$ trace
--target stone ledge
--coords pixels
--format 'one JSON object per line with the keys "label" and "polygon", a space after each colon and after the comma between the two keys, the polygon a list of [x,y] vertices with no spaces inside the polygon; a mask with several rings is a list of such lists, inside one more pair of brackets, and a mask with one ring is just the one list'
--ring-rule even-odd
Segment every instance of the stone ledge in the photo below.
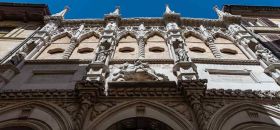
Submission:
{"label": "stone ledge", "polygon": [[280,91],[262,91],[244,90],[244,91],[237,89],[238,90],[226,89],[228,90],[220,89],[208,89],[210,90],[206,90],[205,97],[206,98],[233,98],[240,99],[238,98],[249,99],[247,98],[256,99],[280,99]]}
{"label": "stone ledge", "polygon": [[199,58],[195,58],[191,60],[195,63],[211,64],[221,64],[236,65],[260,65],[260,62],[256,60],[244,60],[228,59],[209,59]]}
{"label": "stone ledge", "polygon": [[27,60],[23,63],[28,64],[88,64],[92,61],[91,60],[87,60],[71,59],[65,59],[67,60],[61,59],[38,59],[34,60]]}

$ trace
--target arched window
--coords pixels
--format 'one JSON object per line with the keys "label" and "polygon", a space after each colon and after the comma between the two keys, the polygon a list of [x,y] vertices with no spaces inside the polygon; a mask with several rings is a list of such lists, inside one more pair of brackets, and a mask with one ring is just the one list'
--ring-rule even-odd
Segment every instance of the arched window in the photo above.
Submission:
{"label": "arched window", "polygon": [[145,58],[148,59],[170,59],[169,52],[168,53],[168,48],[164,39],[158,35],[155,35],[151,37],[147,40],[145,47]]}
{"label": "arched window", "polygon": [[47,47],[46,48],[39,56],[37,59],[62,59],[64,50],[66,50],[68,47],[70,43],[70,37],[66,35],[66,36],[60,38],[55,40],[56,41],[54,41]]}
{"label": "arched window", "polygon": [[118,47],[117,45],[116,51],[114,55],[114,58],[112,59],[137,59],[138,55],[138,46],[137,41],[133,36],[129,35],[126,36],[120,39],[119,43],[118,41]]}
{"label": "arched window", "polygon": [[205,53],[207,51],[203,48],[199,47],[193,47],[189,48],[190,51],[196,53]]}
{"label": "arched window", "polygon": [[149,47],[149,52],[157,53],[161,53],[165,51],[165,49],[161,47],[151,47],[150,49]]}
{"label": "arched window", "polygon": [[84,47],[86,48],[81,48],[77,50],[78,53],[85,54],[90,53],[94,51],[94,49],[92,48]]}
{"label": "arched window", "polygon": [[99,38],[93,35],[90,36],[82,40],[76,48],[75,48],[70,57],[70,59],[92,59],[94,57],[95,53],[94,49],[95,50],[96,50],[99,42]]}
{"label": "arched window", "polygon": [[227,59],[247,59],[247,58],[239,48],[231,41],[225,38],[221,37],[216,37],[214,42],[217,48],[218,49],[220,50],[222,57],[222,58]]}
{"label": "arched window", "polygon": [[237,51],[229,48],[224,48],[220,50],[220,52],[228,55],[236,55],[237,53]]}
{"label": "arched window", "polygon": [[61,48],[53,48],[55,49],[51,49],[47,51],[47,53],[52,54],[54,54],[63,53],[65,50]]}
{"label": "arched window", "polygon": [[124,53],[131,53],[135,51],[135,49],[130,47],[122,47],[124,48],[119,48],[119,52]]}
{"label": "arched window", "polygon": [[186,41],[186,49],[189,50],[188,53],[189,57],[194,58],[214,58],[214,56],[208,46],[199,38],[195,36],[191,35],[187,35],[186,37],[185,35]]}

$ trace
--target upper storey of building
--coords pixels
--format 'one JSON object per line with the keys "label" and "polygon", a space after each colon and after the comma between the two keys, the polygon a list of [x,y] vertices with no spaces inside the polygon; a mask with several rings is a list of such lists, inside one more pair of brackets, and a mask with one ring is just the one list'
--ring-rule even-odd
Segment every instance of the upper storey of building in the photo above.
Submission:
{"label": "upper storey of building", "polygon": [[45,15],[50,15],[50,12],[47,5],[43,4],[33,4],[15,3],[8,3],[0,2],[0,13],[1,11],[0,17],[2,21],[10,20],[11,21],[22,21],[26,22],[31,21],[37,21],[42,22]]}
{"label": "upper storey of building", "polygon": [[223,9],[224,11],[235,15],[239,15],[242,16],[242,25],[248,29],[264,46],[268,48],[279,58],[280,56],[280,46],[279,48],[280,40],[280,7],[259,6],[252,6],[232,5],[225,5]]}
{"label": "upper storey of building", "polygon": [[48,9],[47,5],[41,4],[31,4],[9,3],[4,3],[0,2],[0,41],[1,45],[0,52],[0,62],[3,63],[16,51],[18,47],[24,44],[28,37],[29,37],[34,33],[36,29],[38,29],[44,25],[44,18],[46,15],[50,15],[49,9]]}

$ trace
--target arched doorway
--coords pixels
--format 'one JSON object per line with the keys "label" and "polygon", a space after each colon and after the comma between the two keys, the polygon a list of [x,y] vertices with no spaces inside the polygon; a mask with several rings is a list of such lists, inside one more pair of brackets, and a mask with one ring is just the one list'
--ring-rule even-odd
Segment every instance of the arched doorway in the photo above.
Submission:
{"label": "arched doorway", "polygon": [[[141,118],[145,119],[145,121],[150,121],[149,119],[155,120],[170,127],[172,129],[165,129],[168,130],[196,130],[190,121],[185,118],[176,111],[160,103],[147,100],[133,100],[135,101],[130,101],[122,103],[110,108],[110,109],[100,115],[96,118],[87,126],[85,126],[85,130],[113,130],[108,128],[110,128],[114,125],[127,119],[135,119],[139,120]],[[125,130],[166,130],[164,129],[149,129],[134,128],[130,129],[122,129]]]}
{"label": "arched doorway", "polygon": [[169,126],[162,122],[151,118],[141,117],[133,117],[135,118],[130,118],[122,120],[114,124],[107,129],[105,130],[173,130],[173,129],[169,127]]}

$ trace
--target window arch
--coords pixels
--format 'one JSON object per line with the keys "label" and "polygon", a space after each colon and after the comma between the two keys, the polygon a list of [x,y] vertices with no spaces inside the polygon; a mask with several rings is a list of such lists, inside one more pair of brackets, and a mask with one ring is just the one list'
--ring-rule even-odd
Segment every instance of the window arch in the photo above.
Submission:
{"label": "window arch", "polygon": [[222,58],[227,59],[248,59],[238,47],[230,40],[223,37],[219,37],[219,36],[215,38],[214,42],[218,50],[220,50],[222,57]]}
{"label": "window arch", "polygon": [[117,46],[115,54],[113,59],[137,59],[138,55],[138,47],[137,40],[131,35],[129,34],[120,39],[119,43],[118,41],[118,46]]}
{"label": "window arch", "polygon": [[52,43],[59,44],[69,44],[71,40],[71,39],[67,34],[66,36],[59,38],[53,41]]}
{"label": "window arch", "polygon": [[150,37],[149,38],[146,43],[145,48],[145,58],[148,59],[170,59],[169,52],[168,53],[168,48],[164,39],[160,36],[156,34]]}
{"label": "window arch", "polygon": [[194,58],[214,58],[214,56],[209,48],[205,43],[205,42],[196,36],[192,35],[187,35],[185,36],[186,44],[187,44],[186,49],[189,50],[188,53],[189,57]]}
{"label": "window arch", "polygon": [[94,57],[96,48],[97,48],[99,42],[99,38],[98,37],[94,35],[91,35],[87,37],[81,41],[78,45],[73,51],[70,57],[70,59],[92,59]]}

